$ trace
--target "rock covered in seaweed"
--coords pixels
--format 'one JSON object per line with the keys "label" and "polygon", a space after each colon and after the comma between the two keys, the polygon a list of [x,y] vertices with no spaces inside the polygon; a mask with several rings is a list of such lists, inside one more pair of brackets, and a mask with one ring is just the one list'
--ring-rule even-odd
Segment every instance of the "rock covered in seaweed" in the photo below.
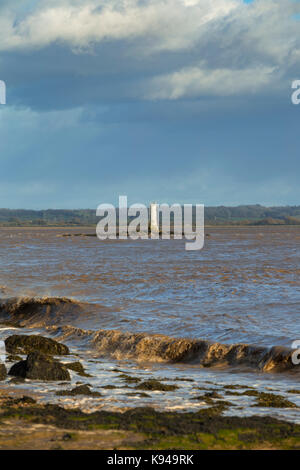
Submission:
{"label": "rock covered in seaweed", "polygon": [[155,379],[151,379],[141,383],[134,388],[144,390],[163,391],[173,391],[179,388],[178,387],[177,385],[173,385],[164,384]]}
{"label": "rock covered in seaweed", "polygon": [[88,385],[86,384],[78,386],[71,390],[65,390],[56,392],[56,395],[59,396],[70,396],[83,395],[87,395],[93,397],[101,397],[101,393],[91,391]]}
{"label": "rock covered in seaweed", "polygon": [[9,371],[9,375],[35,380],[56,381],[71,381],[70,375],[67,369],[60,363],[49,356],[39,352],[33,352],[28,355],[26,360],[21,361],[13,365]]}
{"label": "rock covered in seaweed", "polygon": [[54,355],[68,355],[69,351],[68,347],[50,338],[45,337],[38,335],[13,335],[5,339],[6,351],[11,354],[28,354],[32,352],[38,351],[45,354]]}

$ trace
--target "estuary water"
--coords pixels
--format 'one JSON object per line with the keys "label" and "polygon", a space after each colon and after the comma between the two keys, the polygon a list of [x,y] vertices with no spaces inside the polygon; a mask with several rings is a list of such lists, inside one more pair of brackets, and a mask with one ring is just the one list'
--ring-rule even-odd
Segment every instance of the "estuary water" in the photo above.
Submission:
{"label": "estuary water", "polygon": [[[0,228],[0,319],[3,323],[0,334],[2,340],[11,334],[44,334],[65,342],[76,353],[92,377],[80,381],[87,382],[103,395],[102,399],[82,398],[59,398],[55,396],[58,384],[38,384],[28,381],[16,386],[36,391],[43,400],[63,403],[66,407],[76,404],[87,410],[106,408],[124,409],[131,406],[153,406],[166,409],[196,409],[207,404],[194,398],[209,387],[225,394],[226,385],[237,385],[281,394],[300,406],[299,394],[287,392],[299,388],[299,367],[281,367],[281,358],[291,347],[293,341],[300,340],[300,228],[292,227],[254,227],[228,228],[206,227],[205,245],[201,251],[185,251],[185,240],[97,240],[94,228]],[[267,409],[253,406],[253,397],[232,394],[229,398],[233,402],[227,413],[262,414],[270,414],[300,422],[298,409]],[[147,397],[139,395],[133,385],[124,384],[121,374],[133,375],[141,381],[147,378],[156,378],[179,385],[175,392],[154,392]],[[4,386],[11,384],[8,378]]]}

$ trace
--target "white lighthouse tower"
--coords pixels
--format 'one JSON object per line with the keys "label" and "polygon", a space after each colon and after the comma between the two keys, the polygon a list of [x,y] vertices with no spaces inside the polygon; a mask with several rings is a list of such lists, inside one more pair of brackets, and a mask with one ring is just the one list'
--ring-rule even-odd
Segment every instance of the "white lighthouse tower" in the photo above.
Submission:
{"label": "white lighthouse tower", "polygon": [[158,204],[155,202],[154,202],[150,204],[150,229],[152,233],[158,233],[159,231],[158,211]]}

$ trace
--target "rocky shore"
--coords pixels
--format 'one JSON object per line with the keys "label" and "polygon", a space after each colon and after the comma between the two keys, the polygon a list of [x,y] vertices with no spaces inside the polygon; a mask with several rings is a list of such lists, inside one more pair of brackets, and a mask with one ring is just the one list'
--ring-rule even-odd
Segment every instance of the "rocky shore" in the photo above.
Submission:
{"label": "rocky shore", "polygon": [[222,417],[222,407],[213,406],[207,409],[194,413],[158,412],[151,408],[136,408],[123,413],[102,411],[89,414],[84,413],[79,409],[65,409],[57,405],[39,404],[32,398],[1,389],[0,394],[0,449],[143,449],[300,449],[300,426],[266,417]]}
{"label": "rocky shore", "polygon": [[[7,370],[4,364],[0,365],[0,401],[0,449],[300,449],[300,425],[282,421],[271,417],[253,416],[249,417],[229,416],[224,415],[229,403],[214,391],[208,391],[196,398],[207,403],[207,407],[195,412],[160,412],[150,407],[138,407],[123,411],[100,411],[85,413],[77,407],[67,409],[56,404],[40,403],[37,396],[14,386],[14,381],[27,379],[41,382],[41,386],[51,381],[62,381],[66,384],[71,383],[70,370],[79,376],[88,376],[80,362],[61,362],[60,358],[66,358],[71,354],[68,347],[52,339],[37,335],[12,335],[5,339],[6,351],[13,365]],[[257,399],[257,406],[284,407],[297,407],[294,403],[271,393],[263,393],[253,390],[240,391],[237,387],[229,393],[239,395],[247,394]],[[140,395],[155,391],[174,391],[179,386],[165,384],[153,379],[142,382],[124,373],[121,380],[132,385]],[[101,393],[94,391],[87,383],[58,390],[56,394],[60,396],[81,396],[92,397],[101,400]],[[13,377],[9,383],[3,381],[9,376]]]}

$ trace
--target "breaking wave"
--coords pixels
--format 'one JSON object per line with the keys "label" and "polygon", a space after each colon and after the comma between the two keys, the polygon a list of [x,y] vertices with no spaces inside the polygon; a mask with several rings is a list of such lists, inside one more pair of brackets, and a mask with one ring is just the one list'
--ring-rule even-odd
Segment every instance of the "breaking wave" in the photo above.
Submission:
{"label": "breaking wave", "polygon": [[42,327],[63,322],[71,322],[73,319],[78,317],[84,310],[84,304],[68,298],[50,297],[46,296],[41,298],[31,297],[22,297],[6,299],[0,302],[0,321],[9,323],[14,326],[21,327]]}
{"label": "breaking wave", "polygon": [[45,327],[48,332],[62,339],[81,341],[82,345],[90,347],[101,356],[109,356],[115,359],[132,359],[136,361],[192,364],[201,367],[228,367],[243,366],[265,372],[283,372],[290,371],[300,373],[300,365],[296,366],[292,363],[292,356],[293,350],[280,346],[268,347],[241,343],[235,344],[226,344],[198,339],[176,338],[158,334],[134,333],[102,329],[97,331],[87,330],[70,325],[72,320],[82,314],[88,305],[68,298],[46,297],[41,298],[23,297],[0,301],[0,321],[9,323],[14,326],[39,327]]}
{"label": "breaking wave", "polygon": [[63,340],[80,340],[90,347],[101,356],[108,356],[116,360],[130,359],[141,362],[156,362],[174,364],[178,363],[194,365],[201,367],[245,367],[263,372],[290,372],[300,373],[300,366],[295,366],[292,362],[292,357],[293,350],[280,346],[275,346],[271,348],[263,347],[241,343],[237,344],[224,344],[203,340],[196,340],[185,338],[175,338],[158,334],[134,333],[124,332],[117,330],[100,330],[96,332],[66,325],[61,327],[52,326],[47,329]]}
{"label": "breaking wave", "polygon": [[162,335],[132,334],[114,330],[108,331],[102,330],[93,335],[93,342],[97,350],[102,353],[108,354],[117,359],[126,358],[131,358],[143,361],[153,361],[177,363],[198,364],[203,367],[224,366],[239,366],[243,365],[253,367],[262,371],[284,371],[297,368],[292,362],[291,357],[293,351],[287,348],[277,346],[269,348],[245,344],[226,344],[216,343],[205,340],[194,340],[182,338],[174,338]]}

